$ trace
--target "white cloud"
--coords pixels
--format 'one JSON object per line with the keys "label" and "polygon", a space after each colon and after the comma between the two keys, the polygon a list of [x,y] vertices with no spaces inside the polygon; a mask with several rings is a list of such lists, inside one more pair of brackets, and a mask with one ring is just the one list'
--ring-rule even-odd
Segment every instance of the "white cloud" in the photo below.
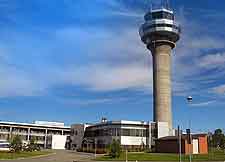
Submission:
{"label": "white cloud", "polygon": [[97,91],[113,91],[127,89],[146,89],[146,87],[149,91],[151,90],[152,80],[152,75],[151,68],[149,67],[138,64],[128,64],[126,65],[117,66],[101,65],[90,65],[86,67],[76,68],[78,69],[71,68],[66,70],[61,74],[64,75],[60,78],[64,78],[64,81],[71,84],[83,85],[83,86],[87,87],[92,90]]}
{"label": "white cloud", "polygon": [[[210,84],[216,83],[218,79],[224,78],[224,72],[221,71],[225,67],[224,65],[225,61],[224,52],[220,50],[225,48],[224,40],[220,36],[220,34],[212,34],[211,30],[207,29],[207,26],[202,26],[201,23],[194,18],[190,20],[188,17],[190,17],[186,11],[188,11],[184,8],[181,8],[180,13],[178,16],[178,21],[180,21],[182,29],[181,40],[177,43],[177,47],[174,51],[173,60],[173,77],[174,91],[175,95],[180,95],[185,96],[190,94],[201,94],[208,95],[213,92],[209,90]],[[216,67],[220,67],[220,71],[217,71],[217,73],[208,73],[205,75],[206,71]],[[220,51],[214,54],[207,52],[210,50]],[[213,26],[213,22],[212,20],[211,26]],[[214,24],[216,26],[218,24]]]}
{"label": "white cloud", "polygon": [[112,15],[121,16],[128,17],[139,18],[143,18],[144,12],[143,13],[139,13],[128,11],[130,10],[126,10],[124,11],[112,11],[111,13]]}
{"label": "white cloud", "polygon": [[200,37],[191,37],[191,41],[188,43],[190,48],[206,49],[224,48],[225,46],[224,41],[219,38],[211,36],[202,36]]}
{"label": "white cloud", "polygon": [[62,103],[71,105],[88,106],[98,104],[98,105],[101,104],[112,104],[116,103],[125,102],[128,100],[129,100],[129,98],[123,97],[116,98],[112,98],[102,97],[103,98],[89,99],[73,99],[75,98],[70,99],[66,98],[67,99],[62,99],[60,98],[56,100]]}
{"label": "white cloud", "polygon": [[199,65],[200,67],[209,68],[221,67],[222,65],[224,68],[225,60],[225,53],[218,53],[214,54],[211,54],[204,56],[199,59]]}
{"label": "white cloud", "polygon": [[[87,59],[94,58],[93,64],[83,64],[75,66],[70,65],[58,66],[50,64],[44,68],[41,66],[35,69],[35,71],[31,69],[21,69],[15,65],[6,63],[1,64],[0,72],[1,76],[4,76],[4,79],[0,80],[0,97],[21,96],[31,96],[42,95],[48,92],[52,88],[65,84],[83,86],[88,89],[96,91],[113,91],[127,89],[146,91],[151,92],[152,81],[151,62],[151,57],[149,53],[141,42],[138,35],[138,30],[131,28],[120,33],[119,35],[110,30],[99,30],[91,29],[65,28],[56,32],[56,45],[62,43],[69,44],[65,47],[76,49],[76,45],[83,50],[86,55],[92,57]],[[1,55],[8,56],[6,52],[2,52]],[[46,51],[42,50],[42,57]],[[13,44],[8,46],[9,48],[13,47]],[[77,40],[78,36],[82,40]],[[46,52],[50,52],[49,48]],[[10,53],[10,58],[13,56]],[[56,49],[61,47],[57,46]],[[34,48],[31,52],[35,51]],[[80,42],[78,44],[74,42]]]}
{"label": "white cloud", "polygon": [[[81,85],[91,90],[98,91],[113,91],[127,89],[141,90],[145,92],[151,91],[152,83],[152,71],[151,56],[149,52],[141,41],[138,34],[138,26],[125,27],[125,29],[115,30],[115,28],[88,27],[81,28],[72,26],[60,29],[55,32],[55,40],[52,44],[56,43],[55,52],[62,45],[67,45],[65,50],[74,51],[74,56],[76,56],[76,52],[81,50],[89,60],[94,62],[85,64],[73,66],[69,65],[68,66],[54,67],[48,64],[48,69],[41,69],[41,75],[37,76],[34,74],[23,72],[17,69],[11,70],[7,67],[2,68],[2,76],[5,76],[5,80],[0,81],[2,86],[0,86],[0,96],[17,95],[35,95],[43,93],[52,87],[63,84]],[[209,55],[202,57],[199,61],[199,56],[202,49],[207,48],[223,48],[225,45],[218,37],[210,36],[206,33],[199,37],[194,35],[202,28],[191,21],[186,21],[185,15],[181,21],[185,29],[181,36],[181,41],[178,45],[174,57],[173,80],[173,84],[175,95],[184,95],[194,89],[199,93],[200,86],[198,81],[194,81],[200,72],[202,72],[202,67],[211,67],[219,64],[221,65],[225,63],[225,58],[223,53],[219,53],[213,56]],[[123,8],[118,11],[112,10],[110,14],[117,14],[121,16],[125,16],[137,18],[142,15],[135,11],[123,12],[127,10]],[[187,64],[191,61],[195,62],[192,64]],[[80,56],[74,59],[79,60]],[[118,5],[114,3],[110,5]]]}
{"label": "white cloud", "polygon": [[209,101],[198,103],[192,103],[191,106],[198,107],[200,107],[207,106],[216,102],[215,100],[211,100],[213,101]]}
{"label": "white cloud", "polygon": [[[149,51],[145,47],[139,38],[138,29],[133,27],[122,30],[119,34],[112,30],[98,29],[89,28],[83,29],[79,29],[70,27],[72,28],[66,28],[56,31],[57,38],[66,42],[75,42],[77,37],[81,36],[83,43],[79,43],[79,48],[85,51],[84,53],[90,57],[95,59],[101,59],[100,63],[95,62],[92,64],[75,67],[68,67],[62,70],[62,77],[59,78],[64,78],[64,81],[68,81],[72,84],[84,85],[92,90],[105,91],[111,91],[125,89],[130,89],[128,88],[139,90],[148,91],[152,85],[151,55]],[[87,47],[88,42],[88,49]]]}
{"label": "white cloud", "polygon": [[75,27],[68,27],[66,28],[60,29],[56,31],[56,38],[62,42],[81,50],[87,56],[99,59],[106,61],[112,62],[112,59],[116,64],[115,60],[126,62],[132,61],[132,60],[136,62],[141,60],[143,61],[150,58],[148,54],[150,53],[145,47],[141,41],[139,35],[137,27],[130,27],[125,29],[121,29],[121,31],[114,30],[109,28],[108,30],[101,28],[90,28],[88,27],[84,29],[79,28]]}
{"label": "white cloud", "polygon": [[212,92],[219,95],[224,95],[225,93],[225,83],[224,85],[220,85],[216,87],[212,88],[211,87],[211,92]]}
{"label": "white cloud", "polygon": [[23,71],[18,70],[14,68],[4,66],[0,66],[0,74],[2,77],[2,79],[0,81],[0,97],[22,96],[31,96],[38,95],[42,94],[46,87],[37,80],[39,79]]}

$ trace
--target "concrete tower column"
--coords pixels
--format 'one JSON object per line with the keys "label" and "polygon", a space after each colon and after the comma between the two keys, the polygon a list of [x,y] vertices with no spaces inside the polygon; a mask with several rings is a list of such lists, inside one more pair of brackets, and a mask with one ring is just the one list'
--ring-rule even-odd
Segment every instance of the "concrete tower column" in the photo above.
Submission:
{"label": "concrete tower column", "polygon": [[172,49],[170,45],[164,44],[155,44],[155,47],[150,49],[152,53],[153,59],[153,85],[154,105],[154,121],[157,122],[168,122],[169,129],[172,129],[172,123],[171,102],[171,55],[171,51]]}
{"label": "concrete tower column", "polygon": [[143,42],[151,52],[153,57],[153,77],[154,111],[154,122],[158,123],[160,122],[164,122],[168,124],[168,134],[171,135],[172,133],[172,122],[171,99],[171,55],[172,49],[176,47],[176,42],[180,39],[181,29],[179,24],[175,20],[174,12],[167,5],[154,9],[152,9],[146,13],[144,17],[145,23],[140,27],[139,32],[141,39]]}

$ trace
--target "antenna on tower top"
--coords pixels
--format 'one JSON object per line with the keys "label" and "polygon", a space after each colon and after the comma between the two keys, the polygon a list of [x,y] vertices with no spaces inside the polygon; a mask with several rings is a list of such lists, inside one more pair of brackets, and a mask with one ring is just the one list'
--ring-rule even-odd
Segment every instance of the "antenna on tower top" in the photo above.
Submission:
{"label": "antenna on tower top", "polygon": [[161,0],[161,6],[166,9],[169,9],[170,5],[169,4],[169,0]]}
{"label": "antenna on tower top", "polygon": [[169,0],[166,0],[165,4],[166,3],[165,5],[166,9],[169,9]]}

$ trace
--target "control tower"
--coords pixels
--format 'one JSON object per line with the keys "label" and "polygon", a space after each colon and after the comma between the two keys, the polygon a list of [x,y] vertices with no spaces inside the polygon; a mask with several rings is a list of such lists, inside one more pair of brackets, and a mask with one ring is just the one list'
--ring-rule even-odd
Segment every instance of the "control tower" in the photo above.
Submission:
{"label": "control tower", "polygon": [[146,46],[151,51],[153,59],[153,80],[154,112],[154,122],[167,122],[169,130],[172,130],[172,123],[171,100],[171,53],[173,48],[175,48],[176,44],[180,37],[180,26],[176,23],[173,11],[169,8],[167,3],[166,7],[161,6],[156,9],[151,9],[144,17],[145,22],[140,28],[139,32],[141,39]]}

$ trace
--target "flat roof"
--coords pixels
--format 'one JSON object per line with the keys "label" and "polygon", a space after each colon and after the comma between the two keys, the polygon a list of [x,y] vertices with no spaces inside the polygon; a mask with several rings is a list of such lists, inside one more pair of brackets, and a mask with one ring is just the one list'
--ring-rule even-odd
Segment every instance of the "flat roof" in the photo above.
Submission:
{"label": "flat roof", "polygon": [[[159,141],[176,140],[180,139],[179,138],[178,136],[168,136],[164,137],[157,139]],[[192,134],[192,138],[205,137],[208,135],[206,134]],[[183,138],[181,139],[187,139],[187,135],[185,134],[184,133],[181,137]]]}
{"label": "flat roof", "polygon": [[155,122],[151,122],[149,121],[150,122],[140,121],[135,121],[121,120],[116,121],[116,120],[114,121],[109,121],[97,123],[90,126],[88,127],[94,127],[108,125],[129,125],[140,126],[144,126],[148,125],[147,126],[152,123],[156,123]]}
{"label": "flat roof", "polygon": [[70,129],[70,126],[58,126],[50,125],[46,125],[42,124],[44,125],[40,124],[28,123],[26,123],[12,122],[0,121],[0,126],[1,124],[4,125],[11,125],[22,126],[33,127],[37,127],[52,128],[66,129]]}
{"label": "flat roof", "polygon": [[109,123],[114,124],[128,124],[141,125],[148,125],[149,123],[150,122],[140,121],[132,121],[124,120],[121,120],[117,121],[109,121]]}

